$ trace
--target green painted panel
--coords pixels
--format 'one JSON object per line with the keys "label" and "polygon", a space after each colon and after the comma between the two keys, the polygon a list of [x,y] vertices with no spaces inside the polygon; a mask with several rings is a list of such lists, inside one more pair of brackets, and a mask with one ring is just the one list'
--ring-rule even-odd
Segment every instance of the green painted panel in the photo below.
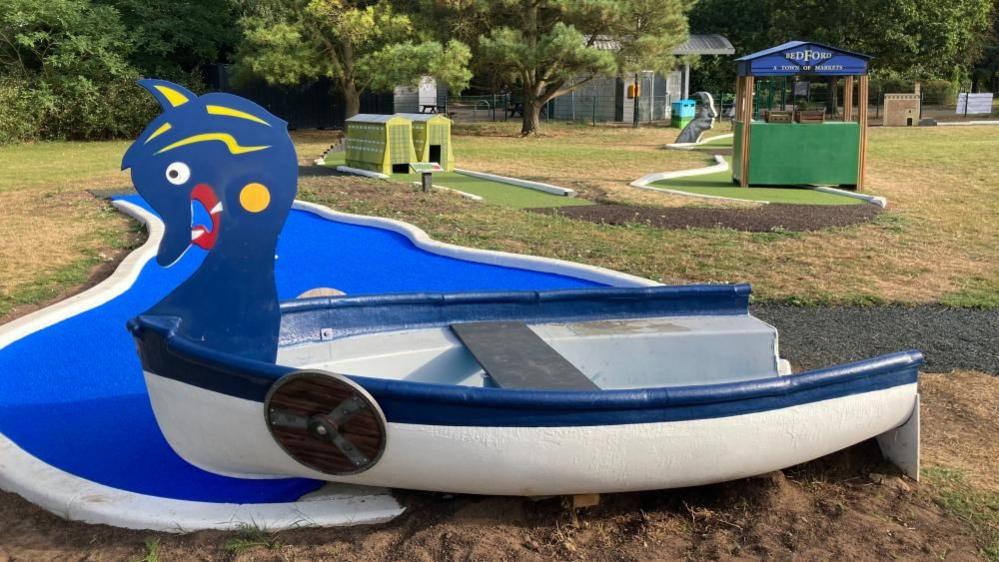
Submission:
{"label": "green painted panel", "polygon": [[[749,184],[754,185],[795,185],[808,184],[855,185],[857,181],[859,149],[859,125],[855,123],[832,122],[820,124],[778,123],[751,123],[749,153]],[[741,124],[736,124],[735,160],[734,164],[738,166]]]}

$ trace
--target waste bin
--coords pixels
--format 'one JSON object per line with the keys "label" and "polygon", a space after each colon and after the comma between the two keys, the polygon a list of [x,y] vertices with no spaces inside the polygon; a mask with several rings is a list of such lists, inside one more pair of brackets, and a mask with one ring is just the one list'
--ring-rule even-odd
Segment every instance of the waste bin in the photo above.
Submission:
{"label": "waste bin", "polygon": [[671,103],[671,126],[678,128],[683,128],[693,119],[696,113],[696,100],[690,99],[682,99]]}

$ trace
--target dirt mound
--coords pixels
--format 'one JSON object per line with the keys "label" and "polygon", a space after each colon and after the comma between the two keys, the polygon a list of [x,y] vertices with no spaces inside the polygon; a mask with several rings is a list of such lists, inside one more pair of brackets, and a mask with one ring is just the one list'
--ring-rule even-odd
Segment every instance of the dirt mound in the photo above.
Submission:
{"label": "dirt mound", "polygon": [[819,205],[769,204],[746,208],[700,207],[693,206],[669,208],[618,204],[599,204],[589,206],[531,209],[531,211],[546,214],[555,214],[573,219],[612,225],[641,224],[664,229],[709,228],[726,228],[751,232],[792,231],[812,231],[833,227],[846,226],[869,221],[881,212],[881,208],[871,204],[849,205]]}
{"label": "dirt mound", "polygon": [[383,526],[346,529],[307,529],[270,534],[256,530],[240,534],[204,532],[181,536],[135,532],[66,522],[44,513],[12,495],[0,495],[0,550],[15,559],[34,560],[93,559],[139,559],[148,554],[152,537],[159,559],[302,560],[568,560],[781,559],[927,559],[946,555],[974,559],[978,548],[966,527],[943,511],[914,483],[903,478],[882,461],[875,445],[870,442],[793,469],[730,483],[679,490],[606,495],[597,507],[573,511],[558,498],[533,501],[529,499],[398,492],[409,511],[396,522]]}

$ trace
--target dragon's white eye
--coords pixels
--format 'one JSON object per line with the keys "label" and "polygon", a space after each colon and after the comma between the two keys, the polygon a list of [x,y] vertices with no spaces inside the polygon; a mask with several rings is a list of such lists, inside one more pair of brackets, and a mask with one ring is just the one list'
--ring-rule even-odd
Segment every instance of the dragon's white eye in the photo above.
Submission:
{"label": "dragon's white eye", "polygon": [[172,184],[177,185],[181,185],[188,181],[190,177],[190,168],[184,162],[172,162],[166,169],[165,175],[167,180]]}

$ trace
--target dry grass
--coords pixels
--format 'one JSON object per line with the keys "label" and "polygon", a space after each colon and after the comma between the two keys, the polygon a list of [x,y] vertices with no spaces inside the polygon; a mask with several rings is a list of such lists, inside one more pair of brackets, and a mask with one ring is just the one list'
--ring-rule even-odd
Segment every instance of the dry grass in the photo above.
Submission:
{"label": "dry grass", "polygon": [[[929,302],[941,300],[950,304],[999,306],[999,169],[983,161],[983,155],[999,153],[999,132],[990,128],[872,129],[868,191],[889,198],[889,212],[872,224],[803,235],[762,237],[743,233],[697,230],[636,235],[657,242],[659,263],[641,259],[599,263],[666,281],[743,280],[753,282],[758,298],[823,302]],[[636,131],[626,127],[595,128],[584,125],[548,125],[548,136],[524,140],[515,137],[509,124],[458,130],[471,134],[457,139],[461,166],[538,179],[579,189],[583,195],[625,202],[668,206],[705,205],[703,201],[627,188],[627,182],[649,173],[707,164],[705,153],[662,151],[661,146],[675,137],[675,129],[645,128]],[[636,232],[614,234],[622,253],[637,255],[625,246]]]}
{"label": "dry grass", "polygon": [[958,371],[946,374],[922,374],[920,378],[920,389],[924,405],[922,412],[922,422],[923,462],[929,466],[941,466],[964,471],[968,476],[969,481],[977,487],[999,494],[999,394],[999,377],[971,371]]}
{"label": "dry grass", "polygon": [[[872,129],[868,191],[889,197],[889,212],[871,224],[808,234],[756,234],[719,230],[662,231],[649,228],[603,226],[467,203],[451,198],[422,199],[408,190],[367,189],[365,179],[304,178],[303,194],[358,212],[388,215],[414,222],[442,240],[504,250],[534,253],[600,265],[668,282],[752,281],[757,298],[815,302],[943,302],[962,305],[999,306],[999,169],[982,162],[982,155],[999,153],[999,132],[989,128]],[[9,315],[12,307],[51,298],[86,279],[110,254],[131,244],[128,222],[84,190],[128,185],[127,174],[116,171],[127,142],[45,143],[0,148],[0,203],[0,319]],[[456,127],[456,153],[462,166],[540,180],[575,188],[587,197],[662,206],[705,205],[703,201],[631,189],[626,183],[646,173],[703,165],[708,157],[704,153],[667,151],[660,147],[675,138],[676,129],[551,124],[539,138],[519,139],[513,123]],[[308,164],[338,137],[334,131],[293,132],[301,164]]]}

